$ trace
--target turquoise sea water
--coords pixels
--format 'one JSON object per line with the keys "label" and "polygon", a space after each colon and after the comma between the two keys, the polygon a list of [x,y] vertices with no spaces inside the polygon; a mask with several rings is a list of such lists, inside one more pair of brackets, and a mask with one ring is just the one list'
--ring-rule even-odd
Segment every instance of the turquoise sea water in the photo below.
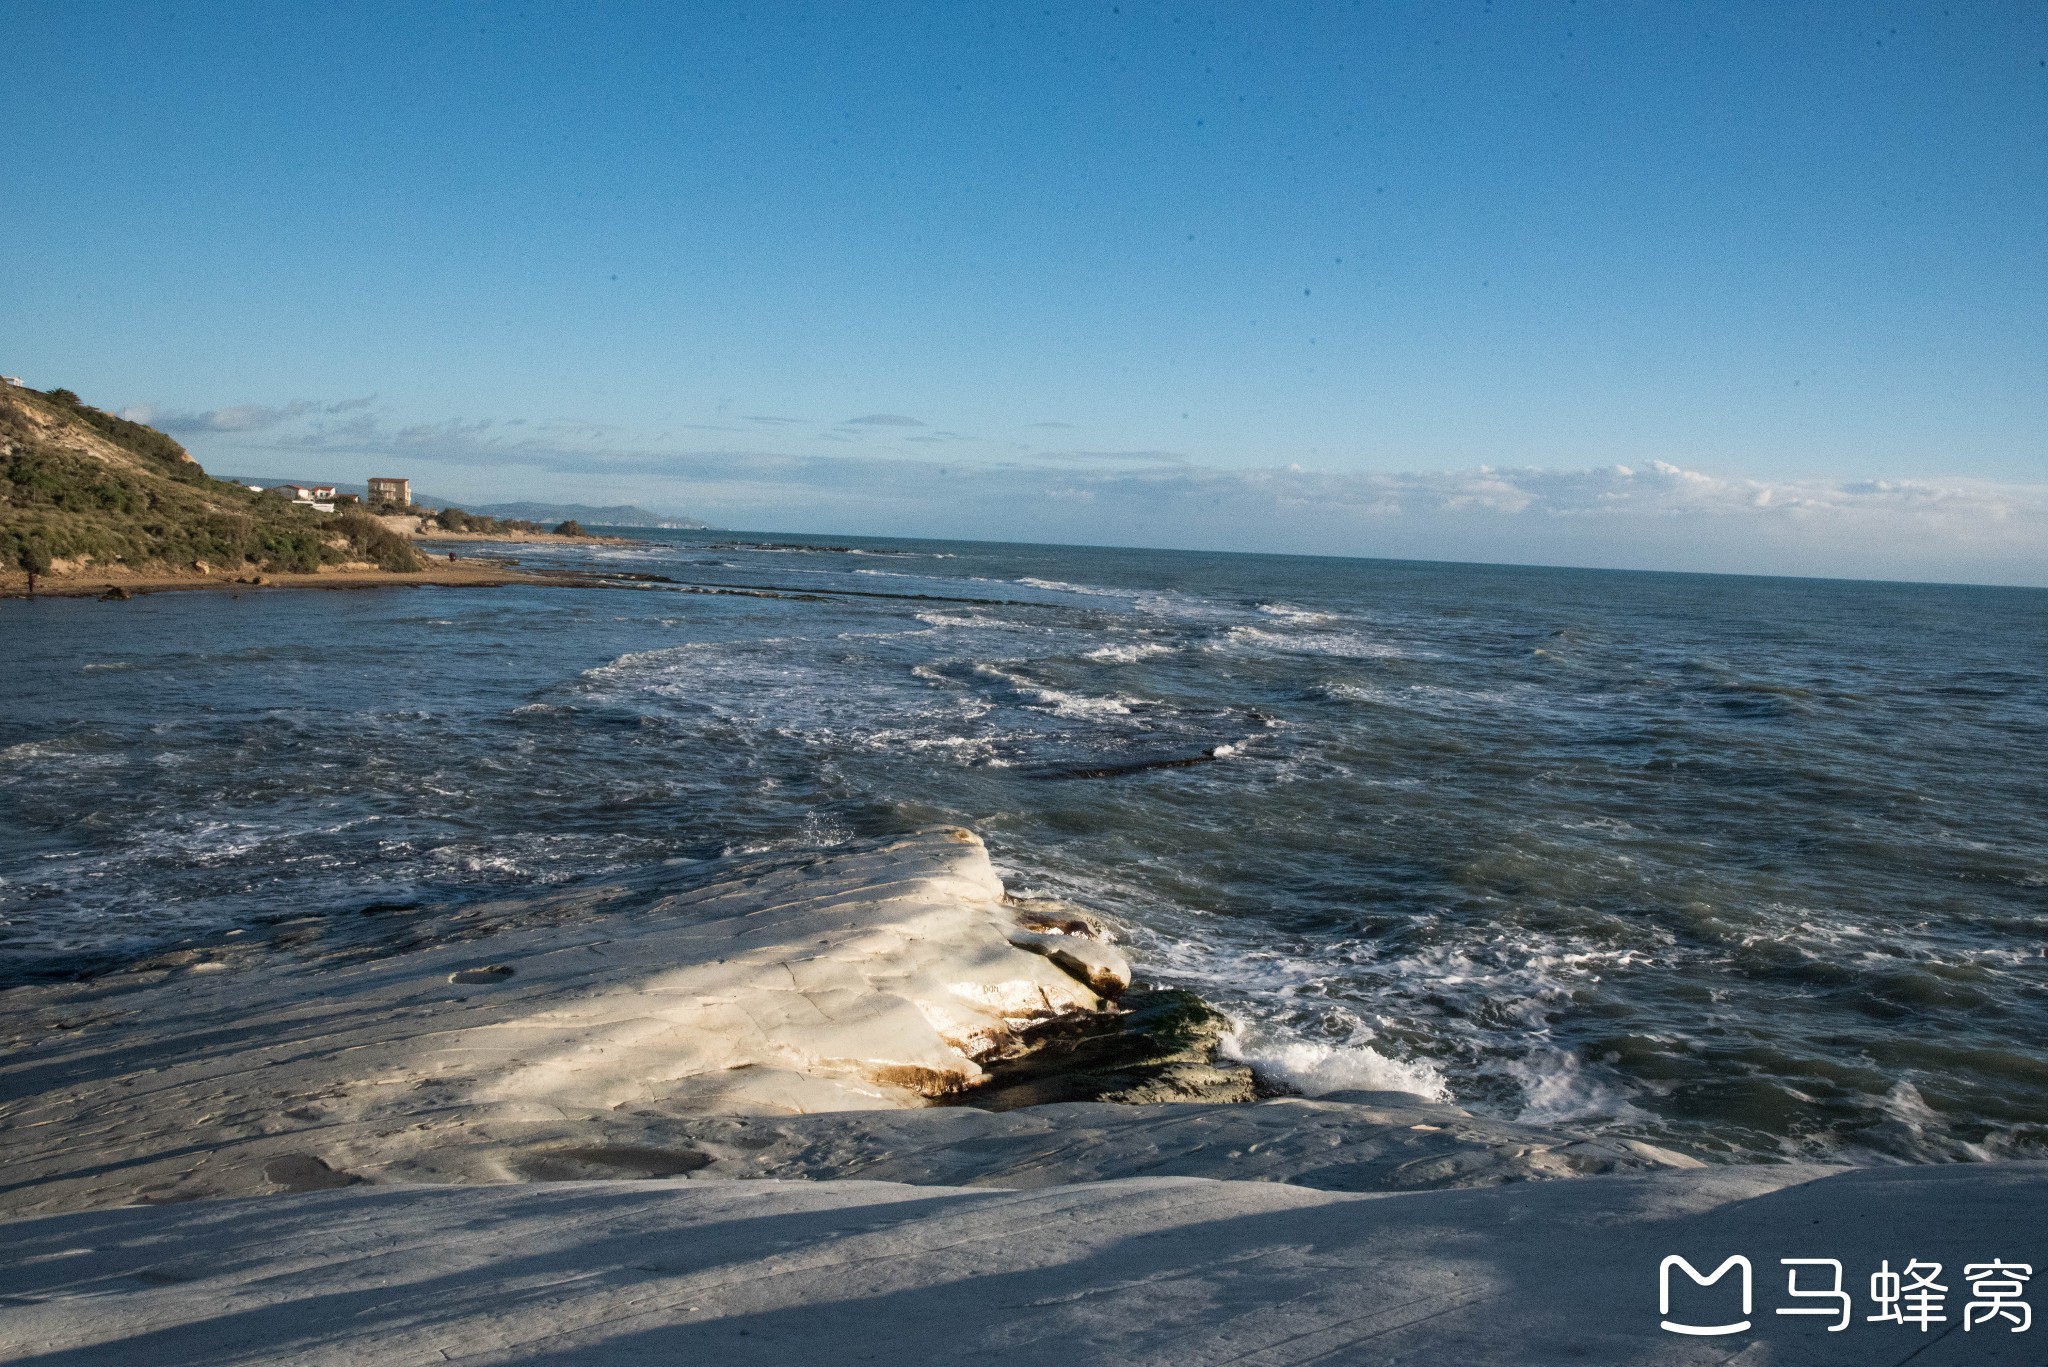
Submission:
{"label": "turquoise sea water", "polygon": [[268,921],[403,923],[362,909],[491,897],[617,870],[958,822],[980,830],[1016,890],[1074,898],[1111,916],[1151,980],[1197,988],[1239,1022],[1234,1046],[1276,1084],[1306,1090],[1398,1085],[1501,1114],[1643,1136],[1709,1153],[1887,1160],[2048,1154],[2048,592],[928,542],[802,542],[678,531],[639,547],[533,556],[633,576],[615,588],[162,594],[121,602],[0,602],[0,982],[96,971],[146,950]]}

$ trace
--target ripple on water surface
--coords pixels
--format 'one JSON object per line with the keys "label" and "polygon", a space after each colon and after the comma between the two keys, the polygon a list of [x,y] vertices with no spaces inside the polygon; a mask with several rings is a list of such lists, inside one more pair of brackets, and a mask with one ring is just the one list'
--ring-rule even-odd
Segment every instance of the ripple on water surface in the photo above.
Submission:
{"label": "ripple on water surface", "polygon": [[[1100,907],[1154,980],[1201,990],[1236,1019],[1229,1046],[1273,1080],[1307,1091],[1398,1087],[1532,1120],[1565,1122],[1731,1154],[1914,1158],[2048,1154],[2048,681],[2048,593],[925,543],[769,544],[719,534],[659,533],[644,547],[594,549],[582,563],[644,575],[629,591],[207,596],[0,604],[18,678],[0,722],[0,947],[10,981],[94,969],[156,945],[286,921],[300,934],[401,935],[409,911],[673,860],[802,848],[944,820],[982,830],[1014,888]],[[691,595],[691,583],[792,596]],[[531,564],[578,557],[522,547]]]}

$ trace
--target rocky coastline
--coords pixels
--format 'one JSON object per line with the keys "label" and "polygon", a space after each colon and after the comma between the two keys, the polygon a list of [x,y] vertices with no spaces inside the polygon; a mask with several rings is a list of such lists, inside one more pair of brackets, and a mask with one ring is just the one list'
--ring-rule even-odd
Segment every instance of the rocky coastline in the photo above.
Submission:
{"label": "rocky coastline", "polygon": [[[8,1220],[0,1353],[42,1362],[165,1362],[604,1362],[861,1357],[948,1362],[971,1350],[1042,1362],[1368,1361],[1481,1362],[1710,1362],[1728,1354],[1661,1333],[1639,1303],[1665,1247],[1770,1249],[1813,1230],[1866,1253],[1915,1223],[1929,1238],[2004,1251],[2013,1208],[2048,1201],[2048,1171],[2027,1163],[1933,1170],[1715,1166],[1647,1144],[1543,1130],[1392,1092],[1278,1096],[1216,1050],[1223,1020],[1196,998],[1143,986],[1104,925],[1081,908],[1009,897],[973,832],[942,828],[806,854],[765,855],[572,885],[520,899],[454,907],[376,906],[159,954],[114,973],[0,993],[0,1219]],[[1781,1361],[1854,1361],[1825,1336],[1772,1333]],[[952,1325],[943,1344],[905,1335],[901,1312]],[[1891,1203],[1875,1225],[1854,1203]],[[1602,1312],[1626,1284],[1627,1316]]]}
{"label": "rocky coastline", "polygon": [[814,854],[731,860],[679,891],[674,870],[458,909],[369,909],[356,926],[310,923],[165,954],[84,982],[19,988],[3,997],[9,1057],[0,1070],[9,1158],[0,1173],[0,1214],[22,1215],[343,1183],[504,1181],[548,1173],[830,1178],[887,1173],[901,1180],[1044,1183],[1156,1171],[1407,1188],[1689,1165],[1663,1150],[1551,1134],[1390,1093],[1315,1101],[1262,1095],[1248,1068],[1218,1056],[1223,1020],[1191,995],[1132,989],[1132,968],[1098,922],[1071,905],[1011,900],[974,833],[946,828]]}

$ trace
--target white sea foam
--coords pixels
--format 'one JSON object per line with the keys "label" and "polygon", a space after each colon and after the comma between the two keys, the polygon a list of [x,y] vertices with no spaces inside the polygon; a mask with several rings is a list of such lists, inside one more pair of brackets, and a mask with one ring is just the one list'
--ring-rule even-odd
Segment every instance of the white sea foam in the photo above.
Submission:
{"label": "white sea foam", "polygon": [[1354,658],[1382,658],[1399,659],[1414,658],[1409,651],[1351,632],[1303,631],[1274,631],[1255,626],[1241,625],[1230,628],[1225,636],[1225,643],[1239,647],[1250,647],[1260,650]]}
{"label": "white sea foam", "polygon": [[1134,705],[1142,705],[1142,700],[1119,695],[1103,696],[1082,695],[1035,683],[993,665],[975,664],[974,673],[997,680],[1033,701],[1038,706],[1046,708],[1058,715],[1078,719],[1098,719],[1103,717],[1129,715]]}
{"label": "white sea foam", "polygon": [[77,753],[73,748],[61,741],[23,742],[0,749],[0,761],[16,763],[30,763],[41,760],[73,757]]}
{"label": "white sea foam", "polygon": [[1142,591],[1076,584],[1064,581],[1024,576],[1012,582],[1045,591],[1069,593],[1095,597],[1105,597],[1130,600],[1142,597]]}
{"label": "white sea foam", "polygon": [[1277,618],[1296,625],[1323,625],[1341,620],[1341,615],[1299,608],[1282,603],[1266,603],[1258,605],[1258,610],[1261,614]]}
{"label": "white sea foam", "polygon": [[1622,1091],[1569,1051],[1544,1043],[1508,1065],[1506,1071],[1521,1088],[1525,1102],[1516,1119],[1533,1124],[1554,1124],[1577,1121],[1630,1119],[1642,1116]]}
{"label": "white sea foam", "polygon": [[1112,663],[1134,663],[1141,660],[1174,653],[1177,647],[1158,643],[1134,643],[1106,645],[1086,652],[1085,658]]}
{"label": "white sea foam", "polygon": [[931,611],[916,613],[916,619],[932,627],[953,629],[972,628],[1011,630],[1019,629],[1022,624],[1014,623],[980,614],[966,614]]}
{"label": "white sea foam", "polygon": [[1248,1064],[1258,1076],[1311,1097],[1346,1090],[1373,1090],[1405,1092],[1437,1103],[1451,1100],[1451,1090],[1439,1069],[1424,1061],[1407,1061],[1391,1058],[1365,1043],[1334,1044],[1282,1037],[1255,1028],[1241,1026],[1222,1035],[1218,1051],[1225,1057]]}
{"label": "white sea foam", "polygon": [[1080,719],[1095,719],[1104,717],[1129,715],[1133,704],[1140,700],[1116,696],[1100,697],[1075,694],[1052,688],[1039,688],[1031,690],[1043,704],[1059,716]]}
{"label": "white sea foam", "polygon": [[1522,700],[1510,689],[1464,689],[1432,684],[1412,684],[1394,687],[1347,681],[1317,683],[1311,691],[1316,695],[1330,700],[1406,708],[1431,709],[1463,713],[1475,707],[1511,706]]}

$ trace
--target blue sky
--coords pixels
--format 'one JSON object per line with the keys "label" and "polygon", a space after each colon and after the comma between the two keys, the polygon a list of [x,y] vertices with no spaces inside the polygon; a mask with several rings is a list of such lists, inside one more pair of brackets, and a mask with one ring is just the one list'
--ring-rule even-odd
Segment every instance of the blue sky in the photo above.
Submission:
{"label": "blue sky", "polygon": [[2048,583],[2048,10],[2036,4],[1214,4],[88,6],[14,3],[0,109],[13,194],[0,198],[0,369],[170,426],[213,468],[310,478],[402,473],[458,499],[631,500],[739,527]]}

